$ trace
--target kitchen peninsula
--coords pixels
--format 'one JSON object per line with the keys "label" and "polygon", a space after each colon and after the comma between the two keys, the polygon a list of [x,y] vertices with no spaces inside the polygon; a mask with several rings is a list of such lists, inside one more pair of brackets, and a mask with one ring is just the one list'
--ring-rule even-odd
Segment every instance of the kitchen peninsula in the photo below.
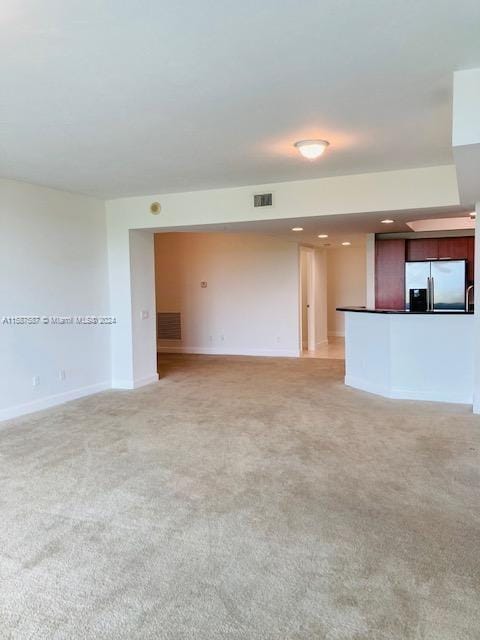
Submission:
{"label": "kitchen peninsula", "polygon": [[336,310],[345,312],[345,354],[346,366],[345,385],[391,398],[451,402],[472,404],[473,397],[473,311],[416,312],[403,310],[371,309],[360,307],[340,307]]}

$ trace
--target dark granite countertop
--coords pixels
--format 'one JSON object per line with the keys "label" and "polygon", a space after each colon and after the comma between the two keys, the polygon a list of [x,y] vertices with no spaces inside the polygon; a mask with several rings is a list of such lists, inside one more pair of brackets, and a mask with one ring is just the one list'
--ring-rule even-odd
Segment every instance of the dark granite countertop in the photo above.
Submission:
{"label": "dark granite countertop", "polygon": [[338,311],[363,313],[390,314],[417,315],[427,315],[431,316],[436,315],[440,316],[445,315],[473,315],[474,311],[452,311],[448,310],[444,311],[433,311],[419,312],[413,311],[413,312],[401,309],[400,310],[384,309],[378,309],[356,306],[352,306],[348,307],[339,307],[335,309]]}

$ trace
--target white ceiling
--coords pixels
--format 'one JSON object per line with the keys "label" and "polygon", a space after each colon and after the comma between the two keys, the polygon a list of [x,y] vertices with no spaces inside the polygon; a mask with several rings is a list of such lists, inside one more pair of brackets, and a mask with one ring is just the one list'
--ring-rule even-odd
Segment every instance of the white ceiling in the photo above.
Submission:
{"label": "white ceiling", "polygon": [[[412,233],[412,229],[407,225],[408,221],[447,218],[453,222],[456,218],[462,218],[471,212],[460,206],[429,209],[414,209],[391,212],[368,212],[364,213],[306,217],[302,218],[282,219],[243,222],[224,224],[199,225],[186,227],[174,227],[167,229],[158,228],[155,232],[179,232],[250,233],[257,233],[276,237],[306,245],[330,248],[339,248],[344,241],[350,241],[352,246],[364,246],[366,233]],[[382,224],[382,219],[395,219],[393,224]],[[292,227],[302,227],[304,231],[298,232],[292,231]],[[328,239],[319,239],[317,234],[328,234]],[[457,227],[454,223],[448,228],[454,231]]]}
{"label": "white ceiling", "polygon": [[[234,0],[167,2],[163,0],[73,0],[3,0],[0,9],[0,175],[106,197],[200,189],[451,163],[452,71],[480,65],[480,2],[474,0]],[[312,163],[300,158],[291,145],[295,140],[310,137],[327,138],[332,144],[320,161]]]}

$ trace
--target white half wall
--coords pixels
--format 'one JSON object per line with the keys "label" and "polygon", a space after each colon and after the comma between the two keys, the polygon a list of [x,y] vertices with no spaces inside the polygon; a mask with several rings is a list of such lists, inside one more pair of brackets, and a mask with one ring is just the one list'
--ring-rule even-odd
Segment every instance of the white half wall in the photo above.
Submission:
{"label": "white half wall", "polygon": [[474,377],[474,353],[472,348],[474,328],[474,315],[460,314],[423,314],[346,312],[346,370],[345,383],[352,387],[391,398],[472,404]]}
{"label": "white half wall", "polygon": [[[3,317],[20,316],[105,316],[109,314],[106,228],[104,203],[95,199],[10,180],[0,180],[0,321],[0,358],[2,369],[0,380],[0,419],[5,419],[44,408],[110,387],[110,325],[51,324],[13,325],[4,322]],[[33,386],[34,377],[38,378],[38,384]]]}
{"label": "white half wall", "polygon": [[365,246],[351,246],[327,250],[327,288],[328,310],[328,336],[344,336],[344,313],[335,311],[338,306],[365,306],[367,294],[367,256]]}
{"label": "white half wall", "polygon": [[[182,319],[182,341],[165,340],[157,342],[160,351],[278,356],[298,356],[299,350],[298,247],[296,243],[254,234],[184,233],[155,234],[156,306],[158,312],[180,312]],[[207,287],[201,287],[201,282],[207,282]]]}

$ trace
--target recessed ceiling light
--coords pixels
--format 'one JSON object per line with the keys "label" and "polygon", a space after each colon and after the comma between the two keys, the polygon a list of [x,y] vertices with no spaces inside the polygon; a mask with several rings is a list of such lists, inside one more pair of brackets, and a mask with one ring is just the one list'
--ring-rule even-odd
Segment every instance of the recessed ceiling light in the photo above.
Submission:
{"label": "recessed ceiling light", "polygon": [[350,246],[351,244],[351,242],[347,241],[340,243],[344,246]]}
{"label": "recessed ceiling light", "polygon": [[320,234],[319,233],[318,238],[328,238],[328,234]]}
{"label": "recessed ceiling light", "polygon": [[298,232],[303,231],[303,227],[293,227],[291,230],[295,232]]}
{"label": "recessed ceiling light", "polygon": [[381,223],[386,224],[391,224],[395,222],[393,219],[385,219],[381,221]]}
{"label": "recessed ceiling light", "polygon": [[293,145],[297,148],[301,155],[308,159],[313,160],[317,158],[323,154],[325,150],[329,145],[328,141],[317,139],[319,140],[306,140],[298,141]]}

